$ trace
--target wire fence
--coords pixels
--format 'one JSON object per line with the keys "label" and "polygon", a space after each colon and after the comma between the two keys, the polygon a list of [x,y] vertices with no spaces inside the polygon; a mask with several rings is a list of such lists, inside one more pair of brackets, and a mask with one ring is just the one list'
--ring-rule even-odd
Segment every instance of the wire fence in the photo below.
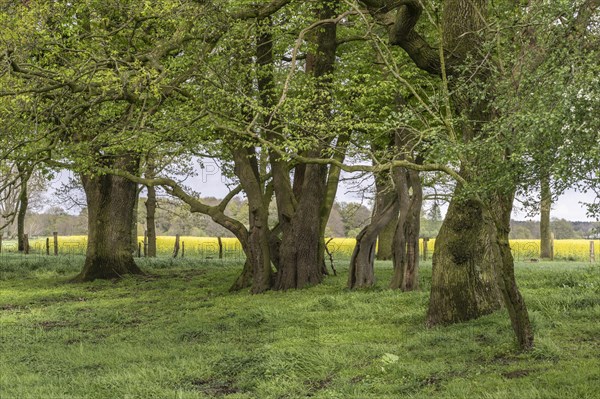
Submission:
{"label": "wire fence", "polygon": [[[189,257],[208,260],[219,260],[217,259],[244,261],[245,255],[239,241],[234,238],[204,237],[180,237],[180,248],[176,257]],[[26,256],[81,256],[85,255],[87,246],[87,236],[65,236],[56,238],[52,237],[37,237],[28,240],[28,252]],[[553,260],[600,263],[600,258],[597,254],[600,249],[600,240],[571,239],[573,240],[554,240]],[[540,240],[511,240],[510,244],[514,259],[518,261],[525,261],[538,260],[540,253]],[[354,248],[355,238],[332,238],[327,240],[327,248],[333,259],[338,260],[350,259]],[[176,237],[163,237],[157,238],[157,257],[173,257]],[[0,244],[0,256],[5,255],[19,253],[16,240],[2,240]],[[142,236],[137,249],[132,251],[136,257],[144,257],[146,250]],[[429,258],[434,250],[435,239],[429,239],[425,246],[421,239],[421,254],[427,245]]]}

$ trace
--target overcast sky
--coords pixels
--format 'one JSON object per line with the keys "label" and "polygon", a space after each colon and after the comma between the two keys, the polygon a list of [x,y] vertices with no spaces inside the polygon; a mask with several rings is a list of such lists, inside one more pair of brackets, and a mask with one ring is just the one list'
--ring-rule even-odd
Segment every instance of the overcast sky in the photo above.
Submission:
{"label": "overcast sky", "polygon": [[[204,169],[199,169],[198,176],[186,179],[185,184],[205,197],[212,197],[223,198],[229,190],[226,185],[227,179],[222,176],[217,165],[206,163]],[[586,194],[568,190],[553,205],[551,214],[552,218],[562,218],[573,221],[596,221],[587,217],[585,208],[580,202],[592,202],[595,196],[591,193]],[[337,200],[345,202],[361,202],[370,207],[371,194],[368,187],[372,184],[372,178],[361,183],[351,182],[342,182],[338,191]],[[515,202],[512,219],[519,220],[538,219],[539,215],[528,216],[526,212],[521,210],[518,202]],[[54,189],[60,186],[63,181],[67,181],[70,172],[64,171],[52,182],[48,191],[48,195],[51,199]],[[51,200],[51,206],[62,206]],[[77,213],[78,209],[71,209],[70,212]],[[445,206],[441,211],[445,212]]]}

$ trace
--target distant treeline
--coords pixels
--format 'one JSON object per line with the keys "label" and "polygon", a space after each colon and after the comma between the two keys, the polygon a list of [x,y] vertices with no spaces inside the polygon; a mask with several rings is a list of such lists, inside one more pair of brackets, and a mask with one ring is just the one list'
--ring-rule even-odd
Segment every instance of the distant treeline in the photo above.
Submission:
{"label": "distant treeline", "polygon": [[[556,239],[596,238],[600,237],[600,222],[574,221],[570,221],[563,219],[551,219],[551,229]],[[510,238],[517,239],[540,239],[540,230],[539,221],[532,220],[526,221],[519,221],[511,220],[511,227]]]}
{"label": "distant treeline", "polygon": [[[174,200],[162,198],[159,202],[155,217],[157,234],[166,236],[179,234],[188,236],[227,237],[232,236],[230,232],[212,221],[207,215],[191,214],[185,205]],[[26,232],[31,236],[50,236],[55,231],[62,235],[87,235],[87,212],[85,208],[76,216],[59,207],[54,207],[43,213],[29,213],[26,219]],[[355,237],[370,220],[371,210],[363,204],[352,202],[336,202],[333,207],[325,235],[332,237]],[[550,223],[556,239],[592,238],[600,236],[600,222],[591,222],[569,221],[562,219],[555,219]],[[511,239],[539,239],[539,221],[513,221],[511,223]],[[421,220],[421,237],[435,237],[441,225],[441,215],[429,211],[423,213]],[[248,207],[245,200],[236,198],[228,205],[227,214],[239,220],[248,220]],[[146,225],[145,198],[140,198],[138,209],[138,234],[143,235]],[[4,235],[9,237],[16,236],[16,226],[12,226],[5,231]],[[276,224],[275,207],[272,203],[271,223]],[[209,204],[215,204],[220,201],[215,198],[205,198],[204,201]]]}

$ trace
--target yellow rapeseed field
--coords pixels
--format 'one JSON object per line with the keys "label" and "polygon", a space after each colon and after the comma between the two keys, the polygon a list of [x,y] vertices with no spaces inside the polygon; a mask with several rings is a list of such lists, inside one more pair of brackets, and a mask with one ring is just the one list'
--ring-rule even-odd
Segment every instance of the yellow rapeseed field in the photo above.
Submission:
{"label": "yellow rapeseed field", "polygon": [[[582,239],[554,240],[554,258],[558,260],[589,261],[590,257],[590,240]],[[180,240],[186,256],[199,256],[205,258],[216,258],[219,254],[218,237],[203,237],[181,236]],[[515,260],[519,261],[539,258],[540,240],[511,240],[511,246]],[[84,254],[87,243],[87,236],[58,236],[59,254]],[[334,256],[343,257],[351,256],[355,243],[355,238],[332,238],[327,240],[328,249]],[[239,241],[235,238],[222,238],[223,258],[243,258],[243,253]],[[158,255],[172,255],[175,242],[175,236],[160,236],[157,240],[157,249]],[[42,254],[46,252],[46,237],[30,239],[31,254]],[[2,251],[7,252],[17,252],[16,240],[5,240],[2,244]],[[596,262],[600,262],[600,240],[595,240]],[[435,243],[435,239],[430,239],[428,243],[428,252],[431,257]],[[50,236],[50,252],[53,253],[53,240]],[[143,237],[138,237],[139,243],[143,242]],[[422,239],[420,240],[420,251],[423,247]]]}

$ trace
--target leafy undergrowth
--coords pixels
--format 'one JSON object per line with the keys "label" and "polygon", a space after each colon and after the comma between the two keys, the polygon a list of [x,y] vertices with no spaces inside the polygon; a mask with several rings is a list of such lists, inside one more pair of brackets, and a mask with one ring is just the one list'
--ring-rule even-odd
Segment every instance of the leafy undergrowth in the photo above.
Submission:
{"label": "leafy undergrowth", "polygon": [[431,274],[430,262],[423,265],[419,292],[403,293],[386,289],[392,270],[389,262],[377,263],[378,287],[353,293],[345,289],[346,269],[338,265],[339,277],[328,277],[322,285],[295,292],[271,292],[254,296],[244,292],[230,294],[227,289],[242,266],[238,263],[185,259],[139,260],[148,276],[80,284],[67,282],[82,267],[83,257],[0,257],[0,395],[1,399],[23,398],[307,398],[597,398],[600,379],[600,268],[579,263],[554,263],[518,264],[517,274],[536,332],[536,348],[525,355],[516,352],[508,318],[504,311],[467,323],[429,330],[423,326]]}

